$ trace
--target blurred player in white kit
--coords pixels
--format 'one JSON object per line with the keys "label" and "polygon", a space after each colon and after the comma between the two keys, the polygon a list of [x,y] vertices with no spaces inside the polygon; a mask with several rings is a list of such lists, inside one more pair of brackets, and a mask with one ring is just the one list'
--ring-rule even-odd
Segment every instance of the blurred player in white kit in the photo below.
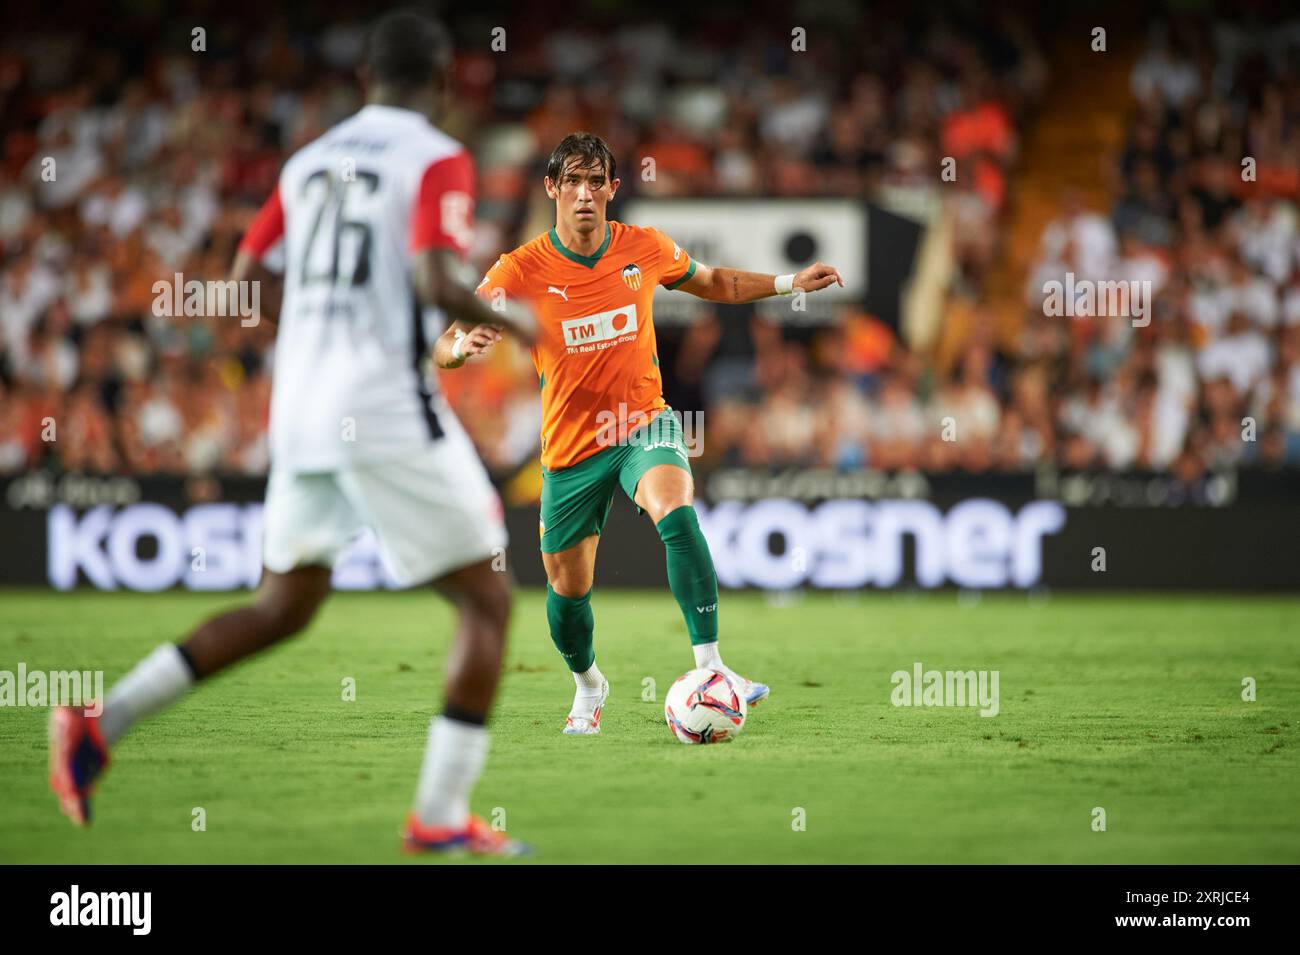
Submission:
{"label": "blurred player in white kit", "polygon": [[360,77],[366,92],[366,106],[293,155],[240,245],[231,278],[247,282],[266,274],[263,258],[283,259],[284,289],[275,350],[262,581],[254,602],[206,621],[179,644],[162,644],[110,689],[98,718],[69,707],[52,713],[50,782],[66,814],[80,825],[89,821],[91,790],[109,763],[109,750],[135,722],[175,702],[195,683],[304,629],[329,592],[332,565],[360,529],[371,528],[393,572],[404,586],[431,583],[454,603],[459,618],[447,665],[444,711],[433,722],[404,843],[407,850],[512,855],[525,848],[469,811],[469,797],[488,756],[487,719],[499,678],[512,597],[508,577],[491,566],[507,544],[501,503],[466,433],[439,392],[427,364],[431,345],[449,318],[484,327],[457,342],[461,361],[497,340],[499,328],[534,341],[536,320],[522,307],[488,308],[462,276],[462,261],[473,236],[474,168],[467,149],[432,124],[448,91],[452,56],[448,34],[438,22],[412,12],[384,16],[372,29]]}

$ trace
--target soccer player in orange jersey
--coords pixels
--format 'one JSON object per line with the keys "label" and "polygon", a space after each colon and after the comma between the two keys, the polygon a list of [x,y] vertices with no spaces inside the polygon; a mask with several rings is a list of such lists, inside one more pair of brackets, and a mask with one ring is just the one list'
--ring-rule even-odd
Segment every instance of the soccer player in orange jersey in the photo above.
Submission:
{"label": "soccer player in orange jersey", "polygon": [[[587,132],[567,135],[550,156],[544,188],[556,205],[555,228],[499,258],[478,287],[478,294],[494,304],[520,299],[532,304],[539,318],[539,337],[531,352],[540,381],[544,415],[542,442],[541,550],[548,579],[547,615],[552,638],[573,674],[578,688],[563,732],[578,735],[598,733],[609,685],[595,663],[591,595],[597,546],[617,487],[621,487],[640,512],[649,515],[665,545],[669,585],[684,615],[698,667],[723,671],[752,706],[769,695],[768,686],[741,677],[724,664],[718,651],[718,592],[713,563],[693,506],[693,481],[680,423],[663,398],[652,312],[653,293],[658,284],[719,303],[744,303],[801,289],[810,292],[843,282],[837,270],[820,262],[785,277],[708,266],[697,261],[658,230],[606,220],[606,207],[618,189],[615,160],[606,142]],[[438,340],[434,355],[441,368],[454,368],[491,347],[501,338],[495,327],[454,322]]]}

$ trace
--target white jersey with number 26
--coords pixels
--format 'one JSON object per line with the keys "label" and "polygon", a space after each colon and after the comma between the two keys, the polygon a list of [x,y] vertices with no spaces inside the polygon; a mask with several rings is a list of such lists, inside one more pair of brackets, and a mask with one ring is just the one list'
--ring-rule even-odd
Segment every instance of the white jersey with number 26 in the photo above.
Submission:
{"label": "white jersey with number 26", "polygon": [[370,104],[294,154],[283,167],[277,187],[248,230],[240,249],[260,259],[282,250],[284,293],[275,346],[270,430],[272,467],[288,471],[318,472],[409,455],[437,441],[447,428],[460,428],[436,389],[427,364],[430,344],[442,329],[442,316],[418,306],[412,279],[411,255],[430,248],[447,248],[464,255],[472,240],[474,173],[469,152],[415,111]]}

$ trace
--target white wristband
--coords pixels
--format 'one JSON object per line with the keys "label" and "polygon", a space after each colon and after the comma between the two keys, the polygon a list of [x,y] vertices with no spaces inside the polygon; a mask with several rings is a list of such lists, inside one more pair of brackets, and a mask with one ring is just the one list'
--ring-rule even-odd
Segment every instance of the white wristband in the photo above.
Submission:
{"label": "white wristband", "polygon": [[452,356],[457,361],[464,361],[466,356],[461,353],[461,344],[466,336],[463,332],[457,329],[455,333],[455,339],[452,348]]}
{"label": "white wristband", "polygon": [[776,295],[788,295],[793,293],[793,284],[795,277],[794,273],[775,276],[774,282]]}

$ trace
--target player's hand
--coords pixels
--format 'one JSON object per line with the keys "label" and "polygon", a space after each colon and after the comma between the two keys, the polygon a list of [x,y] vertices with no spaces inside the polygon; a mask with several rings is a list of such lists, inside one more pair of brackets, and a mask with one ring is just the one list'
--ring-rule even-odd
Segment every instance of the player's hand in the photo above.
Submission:
{"label": "player's hand", "polygon": [[468,357],[483,354],[502,339],[503,335],[499,330],[492,326],[484,324],[476,326],[461,340],[460,350],[461,356]]}
{"label": "player's hand", "polygon": [[802,289],[807,292],[816,291],[837,283],[843,288],[844,282],[838,271],[834,267],[818,262],[797,273],[793,279],[793,289]]}

